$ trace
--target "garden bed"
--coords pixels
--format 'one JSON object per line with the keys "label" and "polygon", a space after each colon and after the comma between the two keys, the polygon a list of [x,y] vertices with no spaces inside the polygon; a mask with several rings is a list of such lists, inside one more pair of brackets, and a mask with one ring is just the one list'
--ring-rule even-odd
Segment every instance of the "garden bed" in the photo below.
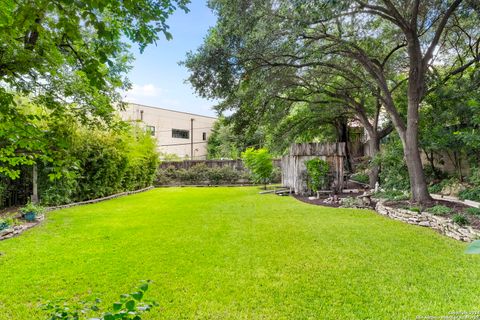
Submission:
{"label": "garden bed", "polygon": [[[480,238],[479,222],[478,217],[472,215],[468,215],[468,225],[464,223],[456,222],[455,215],[467,216],[466,211],[469,207],[462,204],[449,202],[442,200],[435,200],[436,205],[425,209],[421,208],[413,207],[406,201],[388,201],[384,202],[380,201],[376,204],[375,210],[382,215],[411,224],[431,228],[447,236],[461,241],[470,242]],[[445,213],[439,214],[440,210],[434,210],[435,206],[437,208],[447,208],[451,210],[448,214],[446,209]],[[436,211],[434,213],[427,211]]]}
{"label": "garden bed", "polygon": [[[319,199],[306,196],[298,195],[294,194],[293,197],[303,202],[315,205],[330,207],[334,207],[337,208],[342,206],[342,204],[341,203],[337,203],[325,202],[331,195],[328,194],[320,195]],[[343,193],[335,195],[340,199],[343,199],[351,197],[355,197],[355,198],[363,194],[363,192],[354,192],[350,193]]]}

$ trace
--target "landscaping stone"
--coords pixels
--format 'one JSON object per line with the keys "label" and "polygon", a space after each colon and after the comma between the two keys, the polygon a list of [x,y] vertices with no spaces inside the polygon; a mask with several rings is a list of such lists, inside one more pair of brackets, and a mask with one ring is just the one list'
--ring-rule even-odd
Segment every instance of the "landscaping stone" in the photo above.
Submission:
{"label": "landscaping stone", "polygon": [[382,201],[377,202],[375,210],[380,214],[396,220],[399,220],[411,224],[418,225],[424,227],[429,227],[438,231],[442,234],[460,241],[470,242],[480,238],[480,230],[475,229],[470,226],[460,226],[448,219],[425,212],[420,213],[404,209],[400,209],[386,206]]}

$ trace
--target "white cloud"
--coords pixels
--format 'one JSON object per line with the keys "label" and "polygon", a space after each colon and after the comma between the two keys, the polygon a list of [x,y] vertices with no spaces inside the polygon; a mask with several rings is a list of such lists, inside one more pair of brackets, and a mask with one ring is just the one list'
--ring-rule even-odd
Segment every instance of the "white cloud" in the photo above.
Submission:
{"label": "white cloud", "polygon": [[147,97],[158,97],[161,93],[162,92],[161,88],[156,87],[154,84],[147,84],[143,85],[133,84],[131,89],[126,92],[126,100],[134,100],[138,98]]}

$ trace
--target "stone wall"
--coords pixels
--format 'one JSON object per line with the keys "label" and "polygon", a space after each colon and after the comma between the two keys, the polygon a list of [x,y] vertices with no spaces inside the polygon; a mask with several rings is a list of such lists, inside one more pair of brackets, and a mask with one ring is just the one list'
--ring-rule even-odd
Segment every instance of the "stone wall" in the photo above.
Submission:
{"label": "stone wall", "polygon": [[460,241],[470,242],[477,239],[480,239],[480,231],[468,226],[461,226],[444,217],[437,216],[424,212],[419,213],[404,209],[394,208],[386,206],[383,202],[378,202],[375,209],[379,214],[408,223],[424,227],[429,227],[439,231],[440,233]]}

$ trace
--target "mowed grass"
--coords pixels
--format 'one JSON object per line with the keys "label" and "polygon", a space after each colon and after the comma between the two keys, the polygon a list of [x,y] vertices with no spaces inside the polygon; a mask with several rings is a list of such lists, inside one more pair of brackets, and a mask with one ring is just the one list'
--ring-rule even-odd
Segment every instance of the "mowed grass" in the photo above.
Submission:
{"label": "mowed grass", "polygon": [[114,302],[119,294],[129,292],[143,279],[152,279],[154,283],[148,293],[148,297],[157,300],[162,305],[149,315],[147,319],[413,319],[417,316],[439,316],[462,311],[478,311],[480,307],[480,256],[464,255],[466,244],[442,236],[431,230],[390,220],[366,210],[335,209],[304,204],[292,198],[258,194],[257,188],[173,188],[155,190],[96,204],[72,208],[49,213],[46,222],[16,238],[0,242],[0,319],[45,319],[38,306],[42,301],[61,298],[76,300],[100,296],[106,302]]}

